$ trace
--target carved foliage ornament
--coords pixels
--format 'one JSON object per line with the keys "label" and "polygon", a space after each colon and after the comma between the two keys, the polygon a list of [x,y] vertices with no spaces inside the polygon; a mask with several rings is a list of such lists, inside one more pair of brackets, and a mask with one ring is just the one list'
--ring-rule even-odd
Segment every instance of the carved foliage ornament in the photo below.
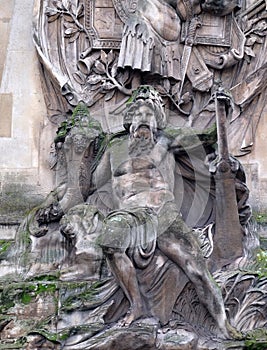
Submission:
{"label": "carved foliage ornament", "polygon": [[[37,50],[44,69],[46,88],[50,97],[47,103],[50,117],[56,121],[58,116],[64,116],[82,100],[89,107],[101,109],[105,106],[114,105],[126,97],[140,84],[154,85],[177,115],[177,124],[187,120],[191,127],[202,128],[211,125],[215,119],[214,109],[209,107],[213,86],[220,84],[231,91],[237,98],[234,120],[229,131],[239,139],[246,140],[242,147],[241,154],[251,150],[255,133],[255,127],[262,113],[255,115],[249,106],[249,102],[258,98],[265,88],[263,79],[258,86],[255,82],[254,89],[244,89],[245,79],[263,67],[266,62],[266,5],[266,1],[256,1],[249,6],[235,2],[222,1],[223,11],[219,13],[213,1],[197,2],[191,0],[178,2],[174,1],[163,2],[158,0],[141,1],[119,0],[44,0],[35,2],[34,38]],[[240,140],[232,143],[235,149],[235,154],[239,153]],[[188,115],[190,119],[181,119]]]}

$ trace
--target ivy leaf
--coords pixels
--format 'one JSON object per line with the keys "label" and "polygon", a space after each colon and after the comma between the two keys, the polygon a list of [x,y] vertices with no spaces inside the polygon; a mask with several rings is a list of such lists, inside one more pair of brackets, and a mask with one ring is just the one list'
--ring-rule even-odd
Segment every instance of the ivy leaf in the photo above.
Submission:
{"label": "ivy leaf", "polygon": [[63,14],[65,15],[63,16],[65,21],[67,22],[74,23],[74,21],[71,15],[67,14]]}
{"label": "ivy leaf", "polygon": [[256,43],[263,44],[264,43],[264,39],[259,37],[256,37]]}
{"label": "ivy leaf", "polygon": [[48,22],[49,23],[53,22],[54,21],[59,18],[60,14],[61,13],[58,13],[54,15],[49,15]]}
{"label": "ivy leaf", "polygon": [[100,57],[101,61],[105,64],[107,64],[107,57],[108,57],[105,51],[103,50],[101,50],[101,56]]}
{"label": "ivy leaf", "polygon": [[105,82],[102,86],[103,89],[106,90],[110,90],[114,89],[115,85],[110,82]]}
{"label": "ivy leaf", "polygon": [[172,86],[171,92],[172,96],[174,96],[179,92],[180,88],[180,82],[176,83],[176,84]]}
{"label": "ivy leaf", "polygon": [[87,81],[88,81],[89,84],[94,85],[100,82],[101,80],[102,82],[102,76],[100,75],[93,74],[89,76]]}
{"label": "ivy leaf", "polygon": [[73,23],[67,22],[65,22],[64,25],[65,28],[72,29],[77,29],[76,25],[74,24],[76,23],[71,22]]}
{"label": "ivy leaf", "polygon": [[82,17],[84,14],[84,8],[83,4],[80,4],[77,9],[76,16],[78,18]]}
{"label": "ivy leaf", "polygon": [[113,50],[110,50],[107,56],[107,62],[109,66],[113,61],[115,57]]}
{"label": "ivy leaf", "polygon": [[77,82],[81,85],[85,85],[86,81],[84,76],[79,72],[75,72],[74,74],[73,72],[73,77],[75,80]]}
{"label": "ivy leaf", "polygon": [[71,43],[77,40],[80,34],[80,31],[77,31],[74,35],[70,37],[69,42],[70,43]]}
{"label": "ivy leaf", "polygon": [[115,62],[112,67],[111,70],[111,76],[114,78],[117,74],[118,65],[117,62]]}
{"label": "ivy leaf", "polygon": [[116,90],[114,89],[110,90],[105,96],[105,100],[106,102],[112,99],[114,95]]}
{"label": "ivy leaf", "polygon": [[106,72],[106,69],[103,63],[101,63],[98,59],[95,63],[95,68],[96,72],[102,74]]}
{"label": "ivy leaf", "polygon": [[262,20],[258,22],[255,27],[255,30],[263,32],[264,31],[267,29],[267,22],[264,20]]}
{"label": "ivy leaf", "polygon": [[[183,104],[187,104],[191,102],[192,100],[192,96],[188,91],[186,92],[181,96],[181,100],[183,101]],[[178,100],[177,102],[179,102]]]}
{"label": "ivy leaf", "polygon": [[77,33],[78,29],[76,28],[71,28],[73,27],[66,29],[64,33],[66,34],[64,35],[68,37],[71,36],[76,33]]}

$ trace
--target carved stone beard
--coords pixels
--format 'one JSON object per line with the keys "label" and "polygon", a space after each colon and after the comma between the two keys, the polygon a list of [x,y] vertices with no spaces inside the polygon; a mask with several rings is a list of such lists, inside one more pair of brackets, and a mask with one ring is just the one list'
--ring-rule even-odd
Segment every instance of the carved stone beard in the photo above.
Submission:
{"label": "carved stone beard", "polygon": [[153,129],[149,126],[142,125],[135,128],[131,126],[130,130],[129,149],[129,155],[135,157],[141,156],[144,155],[148,155],[154,147],[156,142],[155,141],[156,139],[155,130]]}

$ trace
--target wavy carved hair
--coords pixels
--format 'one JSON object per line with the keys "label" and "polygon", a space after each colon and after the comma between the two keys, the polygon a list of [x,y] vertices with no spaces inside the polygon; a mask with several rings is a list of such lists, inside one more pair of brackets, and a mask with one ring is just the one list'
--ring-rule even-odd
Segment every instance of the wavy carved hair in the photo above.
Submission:
{"label": "wavy carved hair", "polygon": [[166,127],[166,115],[163,108],[162,104],[156,102],[150,99],[140,99],[128,105],[125,112],[124,111],[123,121],[124,129],[129,130],[131,123],[132,125],[132,120],[136,110],[140,107],[142,106],[146,106],[153,110],[154,111],[158,129],[162,129]]}

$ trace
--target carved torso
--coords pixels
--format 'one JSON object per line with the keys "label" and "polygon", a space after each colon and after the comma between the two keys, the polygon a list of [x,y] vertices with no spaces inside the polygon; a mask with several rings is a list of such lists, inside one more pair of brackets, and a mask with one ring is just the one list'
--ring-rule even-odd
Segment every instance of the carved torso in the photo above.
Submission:
{"label": "carved torso", "polygon": [[168,201],[174,200],[173,192],[174,184],[174,171],[175,161],[173,155],[167,151],[167,149],[157,142],[152,149],[138,156],[129,154],[128,139],[124,139],[123,141],[113,145],[109,151],[109,155],[104,157],[95,176],[98,187],[108,179],[101,181],[101,177],[104,178],[109,171],[107,170],[110,166],[110,175],[112,182],[112,189],[114,200],[118,208],[123,209],[127,209],[140,206],[147,207],[151,207],[157,211]]}

